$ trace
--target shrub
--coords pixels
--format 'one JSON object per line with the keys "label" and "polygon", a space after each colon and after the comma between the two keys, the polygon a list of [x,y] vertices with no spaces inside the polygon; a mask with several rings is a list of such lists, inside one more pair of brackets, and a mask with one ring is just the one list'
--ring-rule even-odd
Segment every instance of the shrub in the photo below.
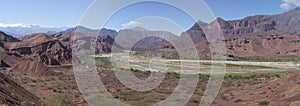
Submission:
{"label": "shrub", "polygon": [[72,102],[67,96],[62,96],[64,97],[54,97],[45,103],[45,106],[77,106],[73,103]]}
{"label": "shrub", "polygon": [[243,101],[240,99],[238,99],[233,102],[237,103]]}
{"label": "shrub", "polygon": [[38,81],[33,79],[32,82],[34,83],[38,83],[36,82]]}
{"label": "shrub", "polygon": [[110,68],[112,67],[112,65],[109,59],[110,58],[104,57],[96,57],[95,59],[95,63],[97,67]]}
{"label": "shrub", "polygon": [[269,102],[267,101],[262,101],[258,103],[260,104],[258,105],[265,106],[269,104]]}

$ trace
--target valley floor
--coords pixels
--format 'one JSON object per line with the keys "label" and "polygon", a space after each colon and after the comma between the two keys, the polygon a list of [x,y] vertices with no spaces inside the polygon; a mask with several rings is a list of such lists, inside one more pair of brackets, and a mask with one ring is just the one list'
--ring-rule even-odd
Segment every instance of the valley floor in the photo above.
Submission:
{"label": "valley floor", "polygon": [[[300,99],[300,84],[299,72],[284,73],[279,72],[275,73],[269,73],[251,74],[253,76],[248,76],[249,74],[226,74],[223,84],[217,97],[212,104],[214,106],[229,106],[254,105],[287,106],[291,104],[296,104]],[[59,67],[64,71],[57,71],[59,74],[55,76],[36,77],[7,70],[1,70],[1,72],[37,96],[41,98],[44,103],[50,103],[54,101],[70,101],[61,103],[68,103],[68,105],[75,105],[82,106],[87,105],[76,84],[76,81],[73,74],[72,68],[68,67]],[[98,68],[98,72],[100,77],[108,92],[110,92],[114,98],[128,104],[141,106],[142,105],[147,105],[157,103],[163,100],[171,94],[177,85],[179,78],[177,73],[167,73],[165,78],[158,88],[148,91],[138,92],[126,87],[117,79],[113,70],[109,68]],[[188,106],[198,106],[206,86],[208,79],[208,75],[200,75],[196,90],[187,105]],[[131,69],[135,76],[141,79],[145,79],[149,77],[150,74],[146,71],[142,71]]]}

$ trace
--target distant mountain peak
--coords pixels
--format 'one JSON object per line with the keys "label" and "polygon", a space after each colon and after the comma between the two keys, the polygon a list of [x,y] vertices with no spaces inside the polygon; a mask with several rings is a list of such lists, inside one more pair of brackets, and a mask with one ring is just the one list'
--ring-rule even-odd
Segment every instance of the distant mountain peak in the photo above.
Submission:
{"label": "distant mountain peak", "polygon": [[140,31],[149,31],[149,30],[140,26],[136,26],[138,27],[128,28],[121,29],[121,32],[123,30],[127,30]]}
{"label": "distant mountain peak", "polygon": [[31,26],[32,25],[28,25],[21,23],[12,24],[0,23],[0,27],[6,28],[9,27],[23,27],[30,28]]}
{"label": "distant mountain peak", "polygon": [[295,7],[297,8],[291,9],[291,10],[284,13],[282,14],[288,13],[292,13],[299,12],[300,11],[300,7]]}
{"label": "distant mountain peak", "polygon": [[18,42],[19,40],[19,39],[12,37],[14,36],[9,35],[4,32],[0,31],[0,41],[9,42]]}
{"label": "distant mountain peak", "polygon": [[62,28],[54,27],[45,27],[33,24],[31,25],[24,24],[20,23],[14,24],[10,24],[0,23],[0,31],[2,31],[8,34],[15,36],[15,37],[28,35],[38,33],[44,33],[51,34],[56,33],[62,31],[67,29],[63,27]]}
{"label": "distant mountain peak", "polygon": [[110,29],[103,28],[101,29],[92,29],[82,26],[75,26],[77,27],[66,29],[68,30],[62,31],[65,33],[76,33],[74,32],[80,33],[92,35],[97,35],[101,36],[108,35],[113,38],[115,38],[117,36],[118,32],[114,30]]}
{"label": "distant mountain peak", "polygon": [[300,10],[300,7],[295,7],[297,8],[293,9],[294,10]]}
{"label": "distant mountain peak", "polygon": [[147,31],[147,29],[140,26],[136,26],[138,27],[133,28],[134,30],[139,31]]}

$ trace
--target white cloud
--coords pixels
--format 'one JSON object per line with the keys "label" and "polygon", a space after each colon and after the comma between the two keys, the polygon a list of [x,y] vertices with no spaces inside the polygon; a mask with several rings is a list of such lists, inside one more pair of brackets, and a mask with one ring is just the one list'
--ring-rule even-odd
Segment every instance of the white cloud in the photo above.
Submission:
{"label": "white cloud", "polygon": [[141,25],[141,23],[136,21],[130,21],[130,22],[123,24],[122,25],[123,29],[126,28],[133,28]]}
{"label": "white cloud", "polygon": [[285,9],[289,9],[290,8],[290,4],[284,3],[280,5],[280,8]]}
{"label": "white cloud", "polygon": [[28,25],[20,23],[14,24],[10,24],[0,23],[0,27],[30,27],[30,25]]}
{"label": "white cloud", "polygon": [[294,5],[300,7],[300,0],[282,0],[283,3],[279,6],[284,9],[289,9],[291,5]]}

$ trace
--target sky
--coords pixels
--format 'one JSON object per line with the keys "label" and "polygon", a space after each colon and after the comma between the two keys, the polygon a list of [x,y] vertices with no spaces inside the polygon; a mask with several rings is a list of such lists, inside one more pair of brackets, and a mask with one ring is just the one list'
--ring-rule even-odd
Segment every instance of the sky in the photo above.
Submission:
{"label": "sky", "polygon": [[[53,27],[73,27],[79,25],[81,19],[89,7],[95,0],[5,0],[1,1],[0,18],[0,26],[6,26],[31,25],[35,25]],[[296,7],[296,6],[300,6],[300,0],[204,0],[216,17],[220,17],[226,20],[232,20],[244,18],[244,17],[254,15],[261,15],[265,14],[267,15],[278,14],[287,11]],[[174,22],[180,27],[186,30],[191,27],[194,23],[189,16],[185,14],[178,8],[162,4],[154,3],[140,3],[123,9],[115,13],[107,23],[105,26],[110,29],[119,30],[125,27],[132,26],[137,26],[142,24],[141,22],[137,22],[137,20],[143,21],[143,18],[150,16],[159,16],[164,17],[165,21],[169,19]],[[97,13],[101,14],[101,10]]]}
{"label": "sky", "polygon": [[1,1],[0,14],[0,23],[11,24],[23,23],[24,24],[34,24],[42,26],[64,27],[72,27],[78,24],[82,15],[94,0],[3,0]]}

